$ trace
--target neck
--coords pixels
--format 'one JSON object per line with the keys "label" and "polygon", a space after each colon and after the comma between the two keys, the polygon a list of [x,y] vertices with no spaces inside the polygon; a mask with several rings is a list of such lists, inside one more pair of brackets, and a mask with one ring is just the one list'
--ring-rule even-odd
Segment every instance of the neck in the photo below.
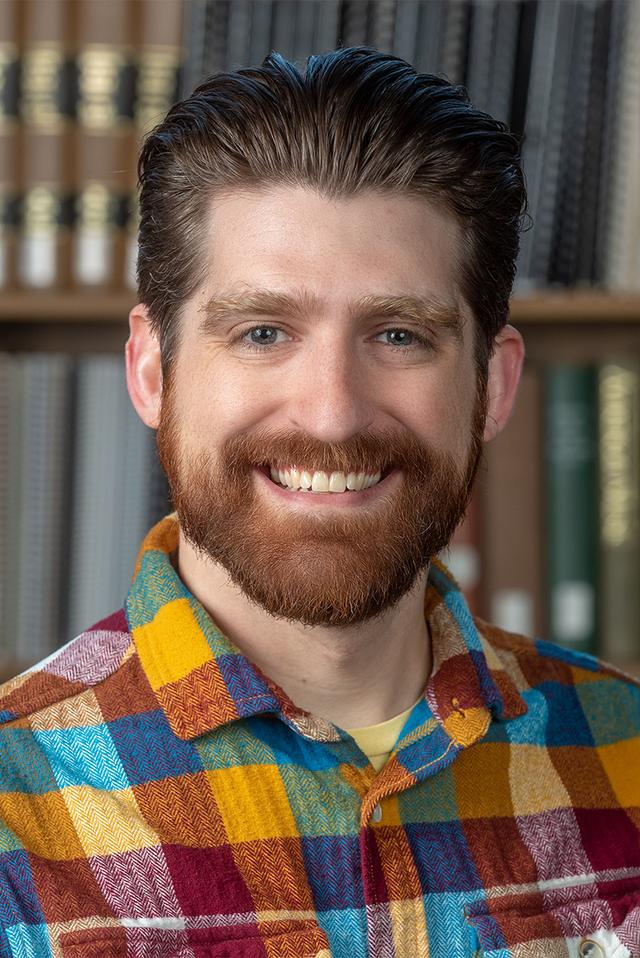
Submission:
{"label": "neck", "polygon": [[297,706],[346,730],[384,722],[414,704],[423,692],[431,667],[430,640],[424,614],[424,594],[428,569],[421,575],[412,589],[393,607],[377,618],[344,629],[312,627],[275,618],[253,603],[233,584],[222,567],[196,553],[180,532],[177,569],[181,579],[222,631],[246,657],[283,690]]}

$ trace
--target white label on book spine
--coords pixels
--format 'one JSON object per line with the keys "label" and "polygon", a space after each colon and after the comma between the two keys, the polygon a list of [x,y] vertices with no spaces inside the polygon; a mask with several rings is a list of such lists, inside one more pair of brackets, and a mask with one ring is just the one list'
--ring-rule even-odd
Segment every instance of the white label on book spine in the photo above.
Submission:
{"label": "white label on book spine", "polygon": [[480,559],[477,548],[465,543],[455,543],[444,553],[444,561],[462,590],[470,590],[478,585],[480,578]]}
{"label": "white label on book spine", "polygon": [[532,594],[524,589],[498,589],[492,594],[490,617],[492,622],[500,628],[510,632],[532,637],[535,629],[534,622],[534,608]]}
{"label": "white label on book spine", "polygon": [[57,252],[56,236],[55,232],[47,230],[42,232],[34,231],[23,236],[19,248],[18,271],[21,282],[28,287],[44,288],[54,285],[56,280]]}
{"label": "white label on book spine", "polygon": [[113,241],[111,233],[102,229],[85,228],[79,229],[76,241],[75,272],[77,281],[82,284],[89,285],[96,285],[109,282],[112,278],[113,260]]}
{"label": "white label on book spine", "polygon": [[580,642],[588,639],[593,629],[595,609],[595,601],[594,590],[588,582],[582,581],[566,581],[557,584],[552,590],[551,603],[552,627],[554,635],[566,642]]}

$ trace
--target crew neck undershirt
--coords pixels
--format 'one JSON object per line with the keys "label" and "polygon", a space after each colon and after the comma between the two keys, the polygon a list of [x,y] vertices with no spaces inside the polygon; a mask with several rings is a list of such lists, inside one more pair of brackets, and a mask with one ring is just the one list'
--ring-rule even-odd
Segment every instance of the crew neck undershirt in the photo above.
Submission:
{"label": "crew neck undershirt", "polygon": [[417,702],[399,714],[379,724],[353,729],[347,729],[348,733],[354,739],[361,750],[365,754],[376,771],[380,771],[388,759],[402,729],[409,715],[417,703]]}

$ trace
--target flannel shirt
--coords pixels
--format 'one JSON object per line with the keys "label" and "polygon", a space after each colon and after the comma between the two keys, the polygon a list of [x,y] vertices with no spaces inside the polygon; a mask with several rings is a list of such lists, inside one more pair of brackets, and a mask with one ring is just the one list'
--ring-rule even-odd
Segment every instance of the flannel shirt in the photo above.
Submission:
{"label": "flannel shirt", "polygon": [[640,689],[637,683],[590,657],[506,633],[473,618],[449,573],[436,561],[431,568],[424,602],[433,642],[433,669],[422,699],[411,712],[388,762],[377,775],[348,733],[301,710],[231,645],[180,580],[169,558],[179,539],[175,513],[152,528],[143,545],[124,607],[0,690],[0,955],[4,958],[311,958],[551,958],[640,956]]}

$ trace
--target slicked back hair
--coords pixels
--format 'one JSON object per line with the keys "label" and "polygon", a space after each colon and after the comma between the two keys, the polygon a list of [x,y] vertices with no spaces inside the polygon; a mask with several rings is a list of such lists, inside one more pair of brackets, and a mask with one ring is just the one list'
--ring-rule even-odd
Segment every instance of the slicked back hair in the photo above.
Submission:
{"label": "slicked back hair", "polygon": [[160,341],[163,371],[168,374],[179,344],[181,307],[203,281],[206,265],[203,224],[212,198],[231,189],[306,185],[332,200],[373,193],[423,197],[454,216],[462,232],[458,288],[474,315],[476,364],[484,380],[495,337],[507,321],[526,200],[517,140],[503,123],[472,107],[466,89],[432,74],[420,74],[403,59],[366,47],[348,47],[309,57],[304,72],[275,52],[267,56],[260,67],[213,75],[175,106],[145,140],[139,159],[140,211],[138,274],[139,299],[148,307],[152,329]]}

